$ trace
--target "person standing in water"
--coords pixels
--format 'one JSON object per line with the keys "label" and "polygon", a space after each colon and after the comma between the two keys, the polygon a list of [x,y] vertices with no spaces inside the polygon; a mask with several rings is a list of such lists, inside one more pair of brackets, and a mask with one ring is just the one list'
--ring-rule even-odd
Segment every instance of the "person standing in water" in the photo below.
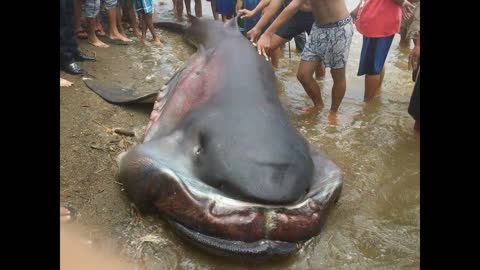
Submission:
{"label": "person standing in water", "polygon": [[354,19],[356,28],[363,36],[363,41],[357,77],[365,75],[365,84],[364,101],[369,102],[375,97],[381,87],[385,72],[384,65],[395,34],[400,32],[402,16],[402,8],[407,9],[415,7],[407,0],[361,0],[358,6],[350,13]]}
{"label": "person standing in water", "polygon": [[[332,101],[330,111],[330,119],[335,119],[336,114],[346,91],[346,81],[345,70],[347,62],[354,29],[351,17],[344,0],[310,0],[310,4],[315,21],[312,27],[310,37],[301,55],[301,61],[297,73],[298,79],[313,102],[314,106],[304,110],[309,113],[321,110],[324,106],[319,86],[313,77],[314,71],[322,64],[327,68],[329,68],[334,82],[332,90]],[[307,0],[293,0],[278,16],[260,38],[257,44],[258,53],[267,56],[271,45],[272,36],[290,17],[294,15]]]}

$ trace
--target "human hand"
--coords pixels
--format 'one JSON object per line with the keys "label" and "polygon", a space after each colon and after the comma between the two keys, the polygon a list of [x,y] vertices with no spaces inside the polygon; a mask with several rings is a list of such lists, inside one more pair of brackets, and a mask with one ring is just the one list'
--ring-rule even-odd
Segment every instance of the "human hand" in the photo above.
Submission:
{"label": "human hand", "polygon": [[403,20],[409,20],[413,13],[413,9],[415,8],[415,5],[414,5],[407,0],[405,0],[402,5],[402,16]]}
{"label": "human hand", "polygon": [[239,16],[240,14],[242,19],[246,18],[248,19],[255,15],[253,12],[253,11],[246,9],[239,9],[238,12]]}
{"label": "human hand", "polygon": [[353,21],[354,24],[357,18],[358,10],[358,9],[359,8],[356,8],[350,12],[350,15]]}
{"label": "human hand", "polygon": [[268,56],[267,52],[269,51],[271,44],[271,42],[272,34],[265,32],[260,38],[257,43],[257,50],[259,54],[259,55],[263,55],[266,59],[268,62]]}
{"label": "human hand", "polygon": [[418,60],[420,56],[420,46],[415,46],[411,52],[409,56],[408,63],[408,68],[411,69],[416,69],[417,67]]}
{"label": "human hand", "polygon": [[243,1],[241,0],[237,0],[236,2],[235,11],[238,15],[239,14],[239,10],[240,10],[243,4]]}
{"label": "human hand", "polygon": [[251,30],[247,32],[247,38],[253,43],[255,43],[260,35],[261,33],[260,28],[259,30],[256,26],[251,29]]}

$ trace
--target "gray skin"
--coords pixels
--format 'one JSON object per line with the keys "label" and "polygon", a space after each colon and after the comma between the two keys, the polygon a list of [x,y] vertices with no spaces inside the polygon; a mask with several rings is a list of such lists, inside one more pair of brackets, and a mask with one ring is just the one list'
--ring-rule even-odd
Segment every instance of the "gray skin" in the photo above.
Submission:
{"label": "gray skin", "polygon": [[[269,204],[290,204],[303,198],[310,186],[313,172],[313,164],[307,142],[290,123],[287,115],[278,99],[275,85],[276,79],[271,65],[258,55],[254,47],[231,25],[225,26],[217,22],[196,20],[186,32],[191,38],[200,43],[201,48],[198,57],[205,59],[205,63],[183,77],[184,81],[191,80],[195,81],[190,86],[201,88],[193,91],[204,93],[197,98],[206,98],[202,105],[187,105],[166,100],[176,105],[167,104],[162,115],[146,133],[145,143],[132,150],[129,155],[143,156],[147,154],[154,159],[165,160],[171,167],[184,171],[207,184],[217,188],[230,197],[247,201]],[[183,92],[182,84],[173,82],[169,86],[169,92]],[[174,112],[184,108],[189,111],[178,118]]]}
{"label": "gray skin", "polygon": [[183,33],[199,49],[186,64],[162,89],[155,99],[152,94],[140,96],[136,91],[93,79],[84,79],[87,86],[107,101],[116,104],[155,102],[143,143],[118,156],[119,171],[118,176],[130,198],[143,213],[162,214],[181,236],[195,245],[215,254],[255,257],[282,256],[295,253],[300,248],[300,244],[319,233],[331,208],[339,198],[343,180],[343,175],[340,169],[324,155],[310,148],[303,136],[292,126],[277,96],[275,75],[271,66],[239,32],[235,23],[224,25],[218,22],[190,17],[190,26],[169,22],[161,22],[156,25]]}

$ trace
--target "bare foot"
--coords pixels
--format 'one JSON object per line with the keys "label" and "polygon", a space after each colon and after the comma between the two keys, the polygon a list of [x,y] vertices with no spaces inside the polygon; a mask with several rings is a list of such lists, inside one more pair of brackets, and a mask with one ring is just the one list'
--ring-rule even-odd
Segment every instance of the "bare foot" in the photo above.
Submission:
{"label": "bare foot", "polygon": [[420,121],[415,121],[414,128],[415,131],[419,134],[420,134]]}
{"label": "bare foot", "polygon": [[88,42],[94,46],[96,47],[103,48],[109,48],[110,46],[104,43],[97,38],[93,39],[92,38],[88,38]]}
{"label": "bare foot", "polygon": [[184,20],[183,16],[176,16],[177,23],[178,22],[183,22]]}
{"label": "bare foot", "polygon": [[128,38],[123,36],[118,33],[114,34],[110,34],[109,37],[110,39],[115,40],[120,40],[125,42],[129,42],[133,41],[129,39]]}
{"label": "bare foot", "polygon": [[323,104],[320,104],[316,105],[312,107],[306,108],[304,111],[305,114],[315,113],[321,110],[321,108],[322,110],[324,106]]}
{"label": "bare foot", "polygon": [[70,211],[66,208],[64,207],[60,207],[60,223],[65,223],[71,220],[71,215]]}
{"label": "bare foot", "polygon": [[69,81],[62,78],[60,78],[60,87],[71,87],[69,86],[73,85],[73,83]]}
{"label": "bare foot", "polygon": [[128,38],[126,35],[127,34],[122,33],[118,33],[121,35],[119,36],[123,36],[121,37],[130,41],[133,41],[129,39]]}
{"label": "bare foot", "polygon": [[141,43],[145,46],[149,46],[151,44],[147,43],[146,39],[141,39]]}
{"label": "bare foot", "polygon": [[138,38],[141,38],[141,34],[139,29],[138,28],[134,28],[136,29],[133,29],[133,35]]}
{"label": "bare foot", "polygon": [[335,112],[330,111],[330,112],[328,116],[328,120],[330,125],[336,125],[334,126],[338,125],[338,122],[337,113]]}
{"label": "bare foot", "polygon": [[151,41],[153,45],[159,46],[163,46],[163,45],[159,37],[154,38],[152,41]]}

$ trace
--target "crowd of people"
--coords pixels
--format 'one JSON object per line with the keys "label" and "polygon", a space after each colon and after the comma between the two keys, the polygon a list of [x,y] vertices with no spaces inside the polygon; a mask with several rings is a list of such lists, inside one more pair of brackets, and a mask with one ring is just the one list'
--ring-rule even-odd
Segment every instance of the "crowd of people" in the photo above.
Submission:
{"label": "crowd of people", "polygon": [[[322,78],[325,74],[325,68],[329,68],[333,81],[330,114],[334,115],[338,110],[346,91],[346,69],[354,28],[363,36],[363,41],[357,76],[365,76],[364,102],[369,102],[377,95],[381,87],[385,71],[385,62],[395,34],[401,34],[401,44],[410,46],[409,42],[413,39],[414,46],[409,56],[408,65],[412,72],[412,79],[415,83],[408,108],[408,112],[415,120],[414,129],[420,133],[420,0],[362,0],[354,10],[348,11],[344,0],[208,0],[211,4],[214,19],[225,21],[237,14],[243,19],[243,31],[247,38],[257,47],[258,53],[270,59],[273,66],[277,66],[280,48],[288,41],[296,38],[297,47],[301,52],[301,59],[296,76],[313,103],[313,107],[306,109],[307,112],[316,112],[324,107],[319,86],[315,79]],[[97,37],[102,36],[110,41],[131,42],[121,22],[125,14],[129,24],[128,31],[145,42],[147,28],[152,36],[152,43],[157,45],[162,44],[159,35],[154,31],[152,19],[153,11],[153,0],[60,0],[60,66],[63,71],[76,75],[83,75],[88,73],[78,65],[78,61],[95,61],[95,57],[86,55],[79,50],[76,39],[87,39],[91,45],[101,48],[110,47]],[[190,0],[173,0],[175,17],[179,21],[183,20],[183,1],[185,1],[186,14],[191,14]],[[70,222],[75,217],[73,209],[60,207],[60,222]],[[101,9],[105,9],[108,25],[108,36],[104,31],[99,15]],[[195,0],[195,16],[202,17],[201,0]],[[60,86],[71,86],[71,82],[60,78]],[[309,35],[305,44],[300,41],[304,35]],[[84,13],[85,23],[82,27],[82,13]]]}
{"label": "crowd of people", "polygon": [[[412,39],[415,46],[409,58],[409,67],[413,68],[415,85],[408,111],[416,121],[415,130],[419,131],[419,104],[420,6],[420,0],[360,0],[356,8],[349,12],[344,0],[208,0],[211,5],[214,19],[225,21],[239,15],[243,33],[257,48],[258,53],[270,60],[273,66],[277,68],[282,46],[294,38],[301,55],[301,60],[297,72],[297,78],[312,101],[313,106],[304,110],[308,112],[316,112],[324,107],[320,88],[316,80],[325,76],[325,68],[329,68],[333,81],[330,116],[335,117],[345,94],[347,86],[346,69],[354,28],[364,37],[356,76],[365,76],[364,91],[364,101],[369,103],[378,93],[381,88],[385,72],[385,62],[395,35],[400,33],[403,46],[409,46]],[[128,31],[145,43],[147,29],[152,35],[152,44],[161,45],[161,41],[153,26],[153,0],[77,0],[71,1],[61,0],[61,26],[60,30],[61,44],[61,68],[66,72],[72,74],[86,74],[77,61],[95,61],[94,57],[88,56],[80,52],[75,39],[87,39],[91,45],[105,49],[110,46],[97,37],[102,36],[110,42],[132,42],[122,24],[124,17],[128,24]],[[173,0],[175,19],[183,21],[184,1],[187,14],[191,15],[191,0]],[[202,4],[200,0],[195,0],[195,16],[202,17]],[[108,35],[104,31],[101,21],[101,10],[105,11],[108,27]],[[70,86],[70,82],[60,79],[61,86]]]}

